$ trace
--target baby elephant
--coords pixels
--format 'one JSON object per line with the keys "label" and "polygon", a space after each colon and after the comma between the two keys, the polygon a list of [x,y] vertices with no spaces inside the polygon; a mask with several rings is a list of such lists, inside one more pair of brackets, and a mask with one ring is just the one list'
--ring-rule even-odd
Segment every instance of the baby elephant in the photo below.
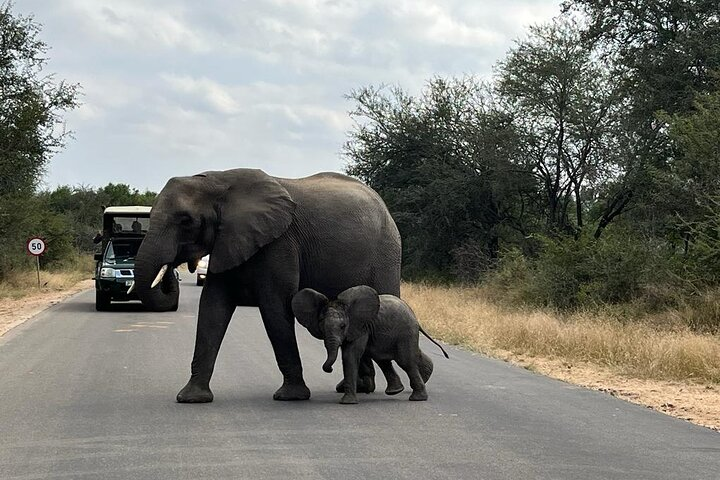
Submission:
{"label": "baby elephant", "polygon": [[[413,391],[409,400],[419,401],[428,400],[425,385],[433,370],[433,362],[419,348],[419,331],[441,348],[447,358],[445,350],[423,331],[410,307],[403,300],[391,295],[378,295],[374,289],[364,285],[350,288],[341,293],[334,302],[318,292],[308,288],[299,291],[292,299],[292,309],[297,319],[315,337],[324,341],[327,352],[327,359],[322,367],[325,372],[331,372],[341,346],[344,378],[344,395],[339,403],[346,404],[357,404],[356,391],[359,365],[363,355],[369,356],[384,370],[391,367],[392,359],[408,374]],[[388,394],[399,393],[404,388],[400,385],[386,390]]]}

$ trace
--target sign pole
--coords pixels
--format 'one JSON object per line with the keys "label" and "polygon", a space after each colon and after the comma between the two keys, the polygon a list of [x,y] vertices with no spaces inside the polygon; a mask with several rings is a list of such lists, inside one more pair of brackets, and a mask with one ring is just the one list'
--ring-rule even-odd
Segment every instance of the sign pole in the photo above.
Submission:
{"label": "sign pole", "polygon": [[37,280],[38,284],[38,288],[40,288],[40,261],[39,257],[46,252],[46,245],[45,240],[40,237],[33,237],[28,240],[26,245],[27,253],[36,257]]}

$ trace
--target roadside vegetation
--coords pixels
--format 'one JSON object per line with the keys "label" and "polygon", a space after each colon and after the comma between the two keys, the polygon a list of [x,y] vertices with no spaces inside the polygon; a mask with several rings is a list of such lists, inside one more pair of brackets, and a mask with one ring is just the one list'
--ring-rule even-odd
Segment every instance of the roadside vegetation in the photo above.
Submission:
{"label": "roadside vegetation", "polygon": [[40,260],[48,286],[61,286],[72,282],[82,270],[83,278],[92,275],[92,265],[86,258],[94,249],[92,238],[101,227],[102,207],[113,205],[150,205],[156,194],[150,192],[141,192],[124,184],[109,184],[102,188],[61,186],[52,191],[39,189],[43,176],[52,156],[64,147],[73,134],[65,125],[63,115],[79,105],[80,86],[57,78],[46,70],[49,48],[40,38],[40,25],[31,18],[13,13],[13,1],[0,2],[0,94],[0,297],[21,295],[27,284],[37,286],[37,280],[28,282],[35,274],[35,259],[25,254],[25,243],[30,236],[40,236],[46,240],[47,252]]}
{"label": "roadside vegetation", "polygon": [[527,308],[508,308],[489,300],[493,295],[484,287],[446,287],[405,283],[402,289],[403,296],[412,306],[423,326],[432,334],[451,343],[465,346],[473,350],[501,358],[508,358],[508,354],[557,359],[567,362],[587,362],[610,368],[617,373],[655,380],[688,380],[701,383],[720,383],[720,336],[696,333],[685,321],[681,311],[666,312],[658,316],[649,315],[629,321],[612,309],[564,312],[549,309]]}
{"label": "roadside vegetation", "polygon": [[355,125],[345,146],[347,172],[365,181],[381,194],[398,224],[404,242],[403,277],[411,282],[402,291],[427,327],[442,338],[487,352],[500,351],[589,362],[639,377],[720,382],[720,17],[717,2],[655,0],[606,2],[566,0],[560,15],[549,23],[534,26],[497,62],[492,79],[432,77],[416,95],[396,86],[366,86],[349,93]]}
{"label": "roadside vegetation", "polygon": [[0,283],[0,301],[7,299],[18,299],[42,293],[67,290],[73,287],[81,281],[90,279],[93,275],[94,267],[94,261],[91,255],[83,254],[67,259],[61,264],[54,264],[48,269],[43,269],[40,274],[40,285],[38,289],[38,280],[36,270],[18,268],[8,273]]}

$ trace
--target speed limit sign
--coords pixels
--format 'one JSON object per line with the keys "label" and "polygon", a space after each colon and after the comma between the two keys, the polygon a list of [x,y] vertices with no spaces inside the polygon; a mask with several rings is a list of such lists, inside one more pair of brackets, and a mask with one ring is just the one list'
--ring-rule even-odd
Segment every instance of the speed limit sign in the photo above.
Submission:
{"label": "speed limit sign", "polygon": [[29,255],[39,256],[43,254],[46,250],[46,246],[45,241],[41,238],[35,237],[27,240],[27,251]]}

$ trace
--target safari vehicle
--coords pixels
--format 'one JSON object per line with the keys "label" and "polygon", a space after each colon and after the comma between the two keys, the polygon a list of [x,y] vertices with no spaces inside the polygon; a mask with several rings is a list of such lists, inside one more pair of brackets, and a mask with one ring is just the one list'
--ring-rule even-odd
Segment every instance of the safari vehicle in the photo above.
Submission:
{"label": "safari vehicle", "polygon": [[[100,251],[95,254],[96,267],[95,276],[96,298],[96,310],[104,311],[109,309],[112,301],[121,301],[140,300],[133,291],[135,259],[141,243],[148,230],[150,218],[151,207],[145,206],[113,206],[105,209],[103,215],[103,232],[96,237],[96,241],[101,243]],[[177,309],[177,298],[175,298],[175,309]]]}

